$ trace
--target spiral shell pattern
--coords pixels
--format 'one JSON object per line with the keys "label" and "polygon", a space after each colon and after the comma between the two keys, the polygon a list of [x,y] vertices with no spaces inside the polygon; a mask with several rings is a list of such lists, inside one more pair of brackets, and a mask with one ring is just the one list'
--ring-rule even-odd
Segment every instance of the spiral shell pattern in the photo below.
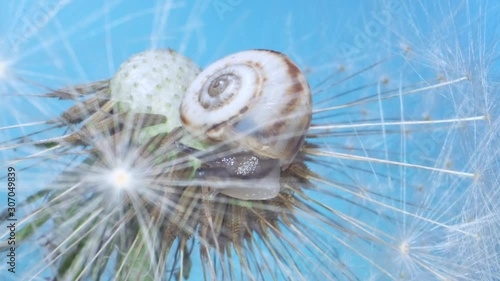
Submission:
{"label": "spiral shell pattern", "polygon": [[243,149],[248,149],[261,156],[280,160],[281,166],[286,167],[295,157],[304,139],[304,135],[310,125],[312,113],[312,103],[310,89],[305,76],[295,64],[286,56],[278,52],[267,50],[250,50],[230,55],[210,65],[196,77],[182,98],[180,109],[181,121],[185,129],[196,138],[210,142],[227,142]]}

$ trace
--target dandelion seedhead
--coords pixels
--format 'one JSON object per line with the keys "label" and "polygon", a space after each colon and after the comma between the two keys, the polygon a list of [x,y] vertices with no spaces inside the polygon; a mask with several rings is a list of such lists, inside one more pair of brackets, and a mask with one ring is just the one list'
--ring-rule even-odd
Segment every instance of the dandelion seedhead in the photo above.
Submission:
{"label": "dandelion seedhead", "polygon": [[[30,33],[14,40],[16,48],[8,64],[0,62],[0,90],[10,115],[2,118],[0,147],[4,170],[11,166],[16,172],[16,243],[17,273],[7,273],[10,265],[2,263],[0,275],[25,280],[398,280],[497,280],[500,262],[499,155],[498,85],[495,81],[496,42],[488,41],[489,16],[499,7],[483,4],[478,8],[464,0],[458,7],[427,3],[388,3],[373,5],[373,12],[364,16],[363,23],[349,29],[347,38],[332,25],[332,16],[321,17],[307,7],[288,14],[281,27],[289,47],[260,45],[255,37],[248,46],[226,24],[244,6],[233,1],[214,1],[220,25],[215,34],[203,36],[214,27],[199,24],[213,6],[207,4],[180,6],[171,1],[161,1],[122,13],[126,5],[116,1],[78,13],[75,3],[47,4],[45,24],[29,26]],[[260,88],[246,91],[248,104],[221,112],[230,116],[214,125],[210,122],[220,116],[214,106],[236,101],[241,85]],[[187,120],[182,113],[186,92],[193,95],[211,115],[194,114]],[[76,24],[64,29],[58,20],[68,13],[88,14]],[[179,31],[166,22],[187,9],[187,21]],[[11,252],[9,242],[10,231],[0,231],[0,250],[4,256]],[[78,47],[86,42],[105,42],[92,57]],[[289,95],[278,99],[250,95],[263,89]],[[237,52],[258,47],[282,51],[260,50],[244,53],[244,63],[236,59]],[[161,47],[173,45],[169,35],[180,33],[182,38],[175,50]],[[269,152],[275,142],[288,144],[281,154]],[[11,216],[9,209],[0,209],[0,222],[5,225]],[[247,26],[242,15],[232,28],[256,31]],[[236,47],[221,51],[229,43],[218,36],[227,32]],[[313,34],[295,25],[302,20],[313,25]],[[147,47],[133,41],[151,32]],[[113,37],[115,31],[126,32],[128,40],[122,41]],[[118,56],[124,46],[135,51]],[[12,15],[20,15],[22,8],[11,8]],[[263,69],[274,78],[252,72]],[[204,71],[213,69],[218,76],[213,78]],[[207,59],[208,65],[200,69],[198,62]],[[258,61],[270,54],[277,59]],[[32,38],[39,38],[39,44],[30,45]],[[243,118],[248,111],[258,117]],[[312,95],[300,100],[298,93]],[[425,26],[415,18],[427,19]],[[194,95],[205,90],[208,96]],[[304,46],[315,45],[313,52]]]}

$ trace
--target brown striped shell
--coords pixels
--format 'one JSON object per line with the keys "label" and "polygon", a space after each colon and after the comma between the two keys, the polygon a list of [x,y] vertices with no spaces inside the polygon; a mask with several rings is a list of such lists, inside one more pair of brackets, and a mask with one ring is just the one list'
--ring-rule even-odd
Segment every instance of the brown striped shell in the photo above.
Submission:
{"label": "brown striped shell", "polygon": [[296,155],[304,140],[304,136],[310,125],[312,113],[312,104],[310,88],[304,75],[300,70],[288,57],[281,53],[268,50],[250,50],[233,54],[215,62],[202,71],[192,83],[184,95],[180,107],[180,114],[183,127],[196,138],[210,142],[223,142],[243,150],[250,150],[256,154],[265,157],[279,160],[282,168],[287,167]]}

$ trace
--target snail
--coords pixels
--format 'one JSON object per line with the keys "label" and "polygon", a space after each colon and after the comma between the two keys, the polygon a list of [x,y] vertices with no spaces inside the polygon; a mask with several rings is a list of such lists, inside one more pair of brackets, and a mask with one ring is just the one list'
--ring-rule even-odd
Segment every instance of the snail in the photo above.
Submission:
{"label": "snail", "polygon": [[180,108],[180,117],[183,128],[194,138],[206,143],[217,144],[224,148],[229,148],[230,154],[215,160],[206,162],[206,167],[197,173],[199,177],[210,181],[210,186],[219,192],[228,196],[247,200],[263,200],[273,198],[280,192],[280,172],[286,169],[294,159],[304,141],[304,136],[310,125],[312,113],[312,99],[309,85],[304,75],[296,65],[285,55],[275,51],[265,50],[249,50],[230,55],[211,64],[196,77],[182,97]]}

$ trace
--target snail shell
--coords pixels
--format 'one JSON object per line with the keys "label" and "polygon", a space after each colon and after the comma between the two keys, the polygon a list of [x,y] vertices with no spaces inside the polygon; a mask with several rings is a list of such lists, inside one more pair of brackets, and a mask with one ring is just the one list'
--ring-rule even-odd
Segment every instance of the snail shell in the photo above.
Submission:
{"label": "snail shell", "polygon": [[276,197],[280,190],[280,169],[285,169],[294,159],[304,140],[305,133],[310,125],[312,113],[312,103],[310,89],[305,76],[291,60],[281,53],[265,50],[251,50],[234,54],[217,61],[209,66],[196,77],[183,96],[180,108],[181,124],[190,135],[205,142],[228,145],[238,153],[208,163],[208,168],[199,173],[203,178],[202,184],[207,184],[219,192],[228,196],[245,200],[266,200]]}
{"label": "snail shell", "polygon": [[280,166],[283,170],[292,162],[304,140],[304,136],[310,125],[312,113],[312,103],[310,89],[305,76],[293,62],[286,56],[278,52],[266,50],[249,50],[230,55],[210,65],[196,77],[183,96],[180,108],[180,116],[183,127],[193,136],[207,142],[223,142],[242,150],[249,150],[260,156],[279,160]]}

